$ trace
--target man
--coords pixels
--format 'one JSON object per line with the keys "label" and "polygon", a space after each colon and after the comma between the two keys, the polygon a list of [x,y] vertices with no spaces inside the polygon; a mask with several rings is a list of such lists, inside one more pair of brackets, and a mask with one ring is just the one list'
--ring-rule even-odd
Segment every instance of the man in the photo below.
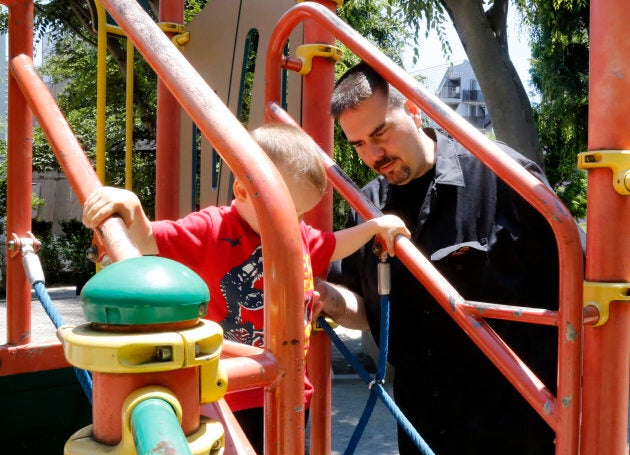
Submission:
{"label": "man", "polygon": [[[420,110],[362,62],[349,70],[337,83],[332,96],[331,111],[363,162],[380,175],[363,189],[366,194],[384,213],[394,213],[404,220],[412,235],[411,240],[463,297],[469,300],[554,309],[558,306],[558,256],[556,243],[550,227],[541,215],[460,144],[433,130],[422,129]],[[554,432],[511,385],[427,291],[396,258],[391,258],[391,306],[389,360],[394,368],[394,400],[436,454],[554,454]],[[366,312],[372,334],[378,340],[380,310],[376,274],[378,259],[368,245],[333,268],[329,280],[344,284],[347,289],[324,285],[320,290],[323,299],[336,300],[341,309],[346,305]],[[557,329],[520,323],[493,320],[488,322],[551,390],[555,392],[557,352]],[[499,146],[548,186],[539,166],[504,145]],[[398,431],[399,449],[402,455],[420,453],[400,426]],[[362,222],[352,211],[347,225]]]}

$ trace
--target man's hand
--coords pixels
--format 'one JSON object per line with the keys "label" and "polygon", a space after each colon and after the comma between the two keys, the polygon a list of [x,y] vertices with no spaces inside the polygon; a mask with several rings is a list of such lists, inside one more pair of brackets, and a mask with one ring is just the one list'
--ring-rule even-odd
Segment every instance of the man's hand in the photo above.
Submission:
{"label": "man's hand", "polygon": [[319,299],[314,309],[314,321],[321,315],[329,317],[338,324],[351,329],[360,330],[367,330],[369,327],[362,298],[346,288],[325,281],[320,279],[315,279],[315,292],[319,295]]}

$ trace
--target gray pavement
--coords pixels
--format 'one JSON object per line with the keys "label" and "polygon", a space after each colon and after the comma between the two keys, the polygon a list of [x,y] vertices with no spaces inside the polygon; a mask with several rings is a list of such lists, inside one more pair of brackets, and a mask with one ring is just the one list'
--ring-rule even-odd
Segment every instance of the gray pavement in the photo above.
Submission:
{"label": "gray pavement", "polygon": [[[343,454],[351,439],[356,426],[363,412],[370,393],[368,386],[352,369],[343,356],[333,344],[332,351],[332,413],[331,417],[332,433],[332,455]],[[398,455],[396,436],[396,421],[380,399],[378,399],[355,451],[356,454],[375,453],[382,455]],[[370,336],[358,331],[338,327],[334,330],[346,346],[361,362],[363,366],[370,374],[374,374],[375,368],[371,358],[366,352],[373,354],[375,347]],[[391,396],[391,383],[386,381],[385,388]],[[385,379],[389,379],[389,372]]]}
{"label": "gray pavement", "polygon": [[[353,371],[349,364],[333,345],[332,350],[332,450],[332,455],[343,454],[363,411],[369,395],[369,388]],[[396,440],[396,421],[381,401],[377,399],[377,403],[355,451],[356,454],[375,453],[382,455],[398,455]],[[76,325],[86,322],[73,285],[63,287],[52,287],[47,289],[52,301],[63,318],[65,324]],[[56,330],[33,291],[31,304],[32,320],[32,339],[39,342],[56,339]],[[363,352],[371,340],[365,341],[361,332],[338,327],[335,330],[351,352],[357,357],[368,371],[372,374],[374,366],[369,356]],[[6,343],[6,300],[0,300],[0,343]]]}
{"label": "gray pavement", "polygon": [[[366,404],[369,394],[368,386],[353,371],[350,365],[333,345],[332,350],[332,454],[336,455],[344,453]],[[396,421],[382,402],[378,400],[371,417],[363,433],[355,452],[356,454],[375,453],[382,455],[398,455],[396,440]],[[77,325],[85,322],[84,316],[73,286],[48,288],[49,294],[55,306],[60,312],[66,324]],[[368,372],[373,373],[374,366],[369,355],[374,355],[374,345],[368,334],[339,327],[334,329],[346,346],[361,362]],[[37,341],[56,339],[55,328],[33,292],[31,308],[32,314],[32,340]],[[6,343],[6,301],[0,299],[0,343]],[[386,388],[391,396],[390,374],[388,374]],[[628,431],[630,440],[630,424]]]}
{"label": "gray pavement", "polygon": [[[356,426],[363,412],[369,395],[369,391],[366,384],[355,375],[342,375],[335,378],[333,374],[332,389],[332,455],[338,455],[343,454],[348,446]],[[396,423],[394,418],[381,400],[377,400],[371,416],[361,436],[355,451],[356,454],[376,453],[380,455],[394,455],[398,454],[396,438]]]}

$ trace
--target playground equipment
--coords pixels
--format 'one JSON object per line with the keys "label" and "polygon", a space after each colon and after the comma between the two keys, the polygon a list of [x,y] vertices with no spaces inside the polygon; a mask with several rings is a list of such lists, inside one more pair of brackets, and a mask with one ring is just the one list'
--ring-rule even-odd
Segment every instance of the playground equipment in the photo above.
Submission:
{"label": "playground equipment", "polygon": [[[628,243],[623,229],[627,224],[630,162],[626,123],[628,78],[620,77],[629,69],[630,45],[621,40],[629,15],[621,0],[592,0],[591,12],[591,86],[589,150],[579,161],[589,171],[589,197],[587,259],[584,272],[578,237],[568,214],[555,197],[518,166],[501,158],[496,148],[333,14],[333,2],[306,2],[287,8],[266,40],[264,100],[266,118],[301,124],[329,154],[332,149],[332,127],[327,104],[333,84],[334,36],[372,66],[447,131],[465,145],[548,218],[559,244],[561,285],[558,312],[519,308],[519,320],[559,327],[559,377],[555,396],[487,330],[470,330],[471,337],[556,432],[557,454],[627,455],[630,330]],[[302,314],[288,311],[302,301],[301,262],[300,238],[288,195],[278,189],[279,175],[233,114],[188,60],[134,1],[103,0],[103,5],[160,77],[158,104],[158,161],[157,216],[175,218],[180,212],[179,158],[168,152],[180,148],[159,139],[180,136],[179,110],[171,107],[180,106],[236,176],[241,176],[249,192],[261,195],[255,202],[261,225],[265,269],[282,271],[281,277],[273,275],[265,278],[266,351],[225,344],[221,363],[231,388],[266,387],[265,453],[304,453]],[[2,1],[9,9],[9,186],[7,232],[15,236],[17,246],[28,244],[31,210],[30,206],[32,113],[38,119],[80,202],[101,184],[33,65],[32,2]],[[7,260],[7,344],[0,349],[2,376],[68,366],[61,343],[34,344],[30,337],[30,290],[18,253]],[[514,319],[513,308],[466,302],[407,240],[397,241],[397,255],[444,305],[453,305],[453,318],[463,327],[471,327],[483,317]],[[330,453],[330,344],[325,334],[319,332],[311,342],[310,368],[317,392],[311,408],[312,429],[311,453]],[[107,220],[98,232],[113,263],[135,260],[140,255],[119,219]],[[366,219],[376,214],[325,156],[331,183]],[[286,113],[282,71],[300,72],[305,69],[300,88],[304,102],[301,111]],[[286,41],[299,25],[304,26],[304,43],[318,45],[313,62],[285,55]],[[225,453],[239,453],[239,432],[231,424],[230,413],[218,403],[212,411],[226,433]],[[320,204],[319,227],[330,228],[330,200]],[[181,22],[173,2],[165,1],[160,16],[171,14]],[[182,426],[185,434],[194,434],[200,426],[195,422]],[[130,418],[142,427],[142,416]],[[95,367],[96,376],[110,374]],[[168,410],[163,420],[173,422]],[[616,223],[609,223],[610,214],[615,214]],[[186,418],[200,414],[194,409]]]}
{"label": "playground equipment", "polygon": [[223,396],[227,388],[227,379],[219,366],[223,332],[218,324],[199,319],[207,310],[209,292],[203,280],[187,268],[171,260],[153,257],[136,257],[114,263],[96,275],[82,291],[83,308],[89,323],[75,327],[62,326],[58,331],[68,361],[76,367],[93,372],[93,425],[74,434],[66,445],[66,454],[133,453],[136,447],[141,454],[156,447],[170,447],[178,453],[218,454],[224,445],[222,425],[217,421],[200,417],[200,405],[216,401]]}

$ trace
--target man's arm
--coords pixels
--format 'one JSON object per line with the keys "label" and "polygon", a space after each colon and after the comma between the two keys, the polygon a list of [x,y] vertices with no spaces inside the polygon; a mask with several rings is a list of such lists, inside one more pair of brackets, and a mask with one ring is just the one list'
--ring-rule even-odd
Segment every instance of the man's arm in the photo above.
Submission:
{"label": "man's arm", "polygon": [[320,295],[319,301],[322,305],[321,312],[335,321],[336,323],[348,328],[358,330],[368,330],[369,326],[362,297],[346,288],[321,280],[316,280],[315,289]]}

